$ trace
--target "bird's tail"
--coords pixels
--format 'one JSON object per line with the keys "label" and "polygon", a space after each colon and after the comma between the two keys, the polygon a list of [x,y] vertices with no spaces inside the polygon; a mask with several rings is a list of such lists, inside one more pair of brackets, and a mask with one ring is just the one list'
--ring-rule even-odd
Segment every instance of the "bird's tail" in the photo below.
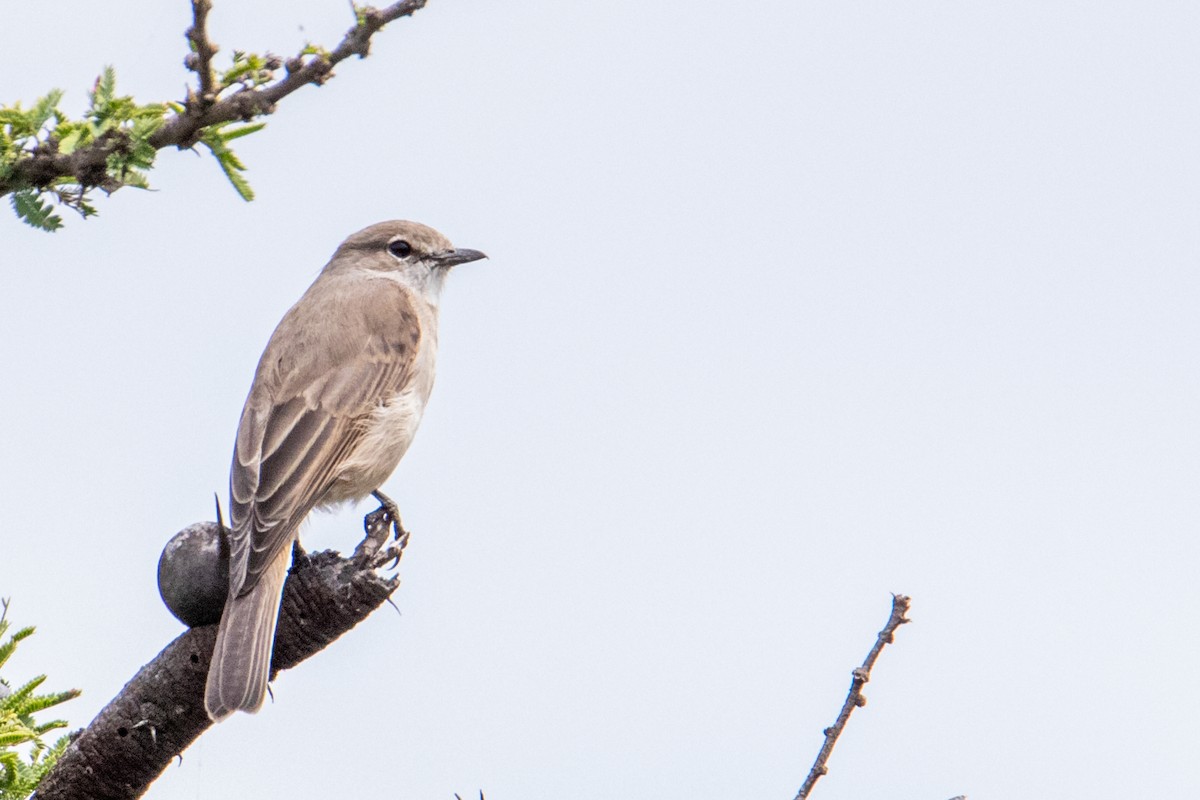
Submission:
{"label": "bird's tail", "polygon": [[254,713],[260,709],[265,697],[283,584],[287,574],[291,548],[282,548],[281,552],[263,574],[250,592],[240,597],[230,597],[225,604],[207,678],[205,697],[205,707],[210,718],[218,722],[238,710]]}

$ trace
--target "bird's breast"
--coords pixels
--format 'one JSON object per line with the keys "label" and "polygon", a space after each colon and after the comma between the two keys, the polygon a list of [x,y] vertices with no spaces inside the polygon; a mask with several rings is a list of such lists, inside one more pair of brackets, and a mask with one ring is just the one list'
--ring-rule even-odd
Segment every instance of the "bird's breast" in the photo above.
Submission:
{"label": "bird's breast", "polygon": [[428,396],[419,386],[409,386],[370,414],[361,443],[355,448],[354,459],[379,465],[387,473],[371,487],[373,491],[393,471],[413,440],[424,412]]}
{"label": "bird's breast", "polygon": [[362,435],[352,451],[340,467],[333,485],[322,499],[321,506],[330,506],[344,501],[361,499],[380,487],[390,476],[411,444],[421,421],[429,393],[418,386],[410,386],[370,413],[362,422]]}

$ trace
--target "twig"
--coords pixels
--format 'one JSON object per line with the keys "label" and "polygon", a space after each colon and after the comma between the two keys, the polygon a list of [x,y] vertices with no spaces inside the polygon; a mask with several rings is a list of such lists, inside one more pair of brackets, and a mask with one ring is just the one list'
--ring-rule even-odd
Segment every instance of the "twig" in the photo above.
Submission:
{"label": "twig", "polygon": [[199,102],[203,105],[209,105],[215,100],[214,81],[212,66],[212,58],[219,48],[209,41],[206,25],[207,16],[212,7],[211,0],[192,0],[194,24],[184,33],[193,51],[185,58],[185,66],[196,73],[198,77],[200,92]]}
{"label": "twig", "polygon": [[824,730],[825,740],[809,773],[794,800],[806,800],[817,780],[828,772],[827,761],[838,738],[843,731],[854,708],[866,705],[866,698],[861,692],[863,686],[869,681],[871,669],[885,645],[892,642],[894,633],[899,626],[910,621],[905,616],[910,606],[910,598],[903,595],[893,595],[891,615],[887,623],[879,633],[875,643],[861,666],[853,670],[850,690],[834,725]]}

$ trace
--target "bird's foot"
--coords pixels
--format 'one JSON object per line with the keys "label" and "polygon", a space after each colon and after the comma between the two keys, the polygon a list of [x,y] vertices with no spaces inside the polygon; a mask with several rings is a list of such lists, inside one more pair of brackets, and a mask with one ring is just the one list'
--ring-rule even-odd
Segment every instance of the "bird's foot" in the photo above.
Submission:
{"label": "bird's foot", "polygon": [[381,503],[380,508],[364,516],[364,528],[366,535],[354,552],[354,558],[363,567],[378,568],[390,561],[389,569],[394,568],[398,563],[409,538],[409,534],[402,525],[398,508],[392,500],[378,490],[371,494]]}
{"label": "bird's foot", "polygon": [[402,524],[398,508],[395,502],[381,492],[377,490],[371,493],[380,503],[380,508],[368,515],[364,520],[364,525],[370,534],[372,528],[378,528],[379,533],[385,542],[390,529],[393,539],[398,542],[402,539],[406,539],[408,535]]}

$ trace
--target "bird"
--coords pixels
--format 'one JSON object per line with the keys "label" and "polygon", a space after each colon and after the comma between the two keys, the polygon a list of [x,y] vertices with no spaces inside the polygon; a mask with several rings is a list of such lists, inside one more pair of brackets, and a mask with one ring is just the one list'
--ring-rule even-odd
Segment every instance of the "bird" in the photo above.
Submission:
{"label": "bird", "polygon": [[218,722],[239,710],[255,713],[264,703],[283,585],[300,525],[311,511],[375,495],[399,537],[401,530],[396,505],[379,491],[412,442],[431,392],[435,374],[439,297],[450,268],[487,257],[481,251],[454,247],[445,236],[425,225],[401,219],[374,224],[346,238],[301,298],[280,320],[261,357],[238,424],[230,475],[229,584],[204,691],[207,716]]}

